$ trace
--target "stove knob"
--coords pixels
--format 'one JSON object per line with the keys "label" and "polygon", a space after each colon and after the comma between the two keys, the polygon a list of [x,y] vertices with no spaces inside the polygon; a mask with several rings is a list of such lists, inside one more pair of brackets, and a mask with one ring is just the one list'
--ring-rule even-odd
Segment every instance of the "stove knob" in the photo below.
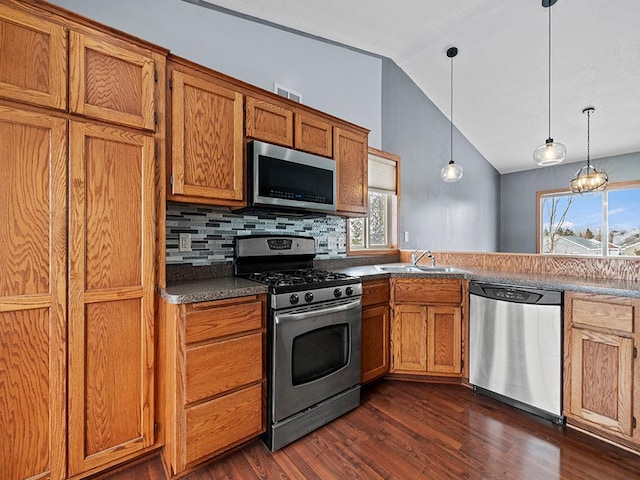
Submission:
{"label": "stove knob", "polygon": [[335,295],[333,296],[337,298],[341,297],[342,293],[342,290],[340,288],[336,288],[333,293]]}
{"label": "stove knob", "polygon": [[296,304],[299,302],[299,298],[297,294],[293,293],[290,297],[289,299],[291,304],[295,305]]}
{"label": "stove knob", "polygon": [[305,294],[305,298],[306,302],[310,302],[312,301],[314,297],[312,292],[308,292]]}
{"label": "stove knob", "polygon": [[347,288],[346,286],[345,292],[347,296],[349,296],[353,294],[353,288],[349,286]]}

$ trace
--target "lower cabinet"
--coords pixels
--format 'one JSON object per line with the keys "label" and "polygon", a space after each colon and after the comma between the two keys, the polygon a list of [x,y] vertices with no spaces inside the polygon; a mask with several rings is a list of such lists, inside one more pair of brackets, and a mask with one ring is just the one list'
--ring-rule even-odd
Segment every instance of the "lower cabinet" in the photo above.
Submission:
{"label": "lower cabinet", "polygon": [[640,368],[636,365],[638,334],[635,324],[637,312],[640,308],[640,299],[565,292],[565,366],[564,409],[569,423],[581,427],[632,448],[640,449],[640,434],[636,426],[636,419],[640,413],[640,394],[637,390],[640,385]]}
{"label": "lower cabinet", "polygon": [[362,312],[361,339],[361,383],[366,383],[381,377],[389,372],[389,328],[390,324],[389,317],[389,279],[363,281]]}
{"label": "lower cabinet", "polygon": [[177,475],[264,432],[265,426],[264,413],[265,369],[263,359],[265,344],[264,316],[265,296],[251,296],[217,301],[179,305],[165,305],[166,337],[165,351],[167,360],[162,382],[165,386],[166,404],[165,418],[166,444],[163,455],[172,475]]}
{"label": "lower cabinet", "polygon": [[436,376],[462,377],[463,373],[463,312],[465,304],[463,294],[465,282],[460,279],[394,278],[391,281],[391,292],[393,314],[391,325],[391,346],[392,356],[391,373]]}

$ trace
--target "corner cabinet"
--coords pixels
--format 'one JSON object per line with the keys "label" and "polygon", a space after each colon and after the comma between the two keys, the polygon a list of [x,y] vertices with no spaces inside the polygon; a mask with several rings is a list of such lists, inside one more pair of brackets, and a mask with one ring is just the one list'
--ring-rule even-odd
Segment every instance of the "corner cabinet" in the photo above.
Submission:
{"label": "corner cabinet", "polygon": [[363,281],[361,339],[361,383],[366,383],[386,375],[389,371],[389,330],[390,326],[389,315],[389,280],[386,279]]}
{"label": "corner cabinet", "polygon": [[391,344],[392,358],[391,373],[430,376],[459,377],[463,374],[463,313],[466,309],[464,300],[465,296],[466,281],[458,279],[391,278],[392,317],[391,330]]}
{"label": "corner cabinet", "polygon": [[265,431],[265,417],[264,412],[266,371],[263,359],[265,352],[265,295],[260,295],[182,305],[165,305],[166,341],[163,353],[166,362],[161,383],[165,385],[166,407],[165,415],[166,441],[163,457],[172,475],[178,475],[224,452],[257,436]]}
{"label": "corner cabinet", "polygon": [[224,82],[206,69],[174,58],[168,64],[169,86],[168,104],[170,112],[169,132],[170,170],[170,200],[226,206],[244,206],[244,191],[243,94]]}
{"label": "corner cabinet", "polygon": [[349,130],[339,127],[333,127],[333,139],[334,157],[337,169],[337,206],[338,214],[349,216],[366,216],[368,209],[368,135],[362,132]]}
{"label": "corner cabinet", "polygon": [[636,299],[565,291],[565,366],[564,405],[568,422],[631,448],[640,450],[640,434],[636,425],[640,412],[640,368],[637,364],[637,348],[639,340],[637,322],[640,309],[640,300]]}

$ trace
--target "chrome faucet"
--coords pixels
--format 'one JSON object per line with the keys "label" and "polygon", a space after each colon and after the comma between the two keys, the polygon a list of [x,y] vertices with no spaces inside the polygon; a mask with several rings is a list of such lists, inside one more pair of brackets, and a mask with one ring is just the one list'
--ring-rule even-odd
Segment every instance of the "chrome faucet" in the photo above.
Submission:
{"label": "chrome faucet", "polygon": [[432,263],[431,267],[435,269],[436,263],[436,259],[434,255],[432,254],[430,250],[423,251],[419,256],[418,253],[418,249],[417,249],[412,253],[411,258],[412,267],[413,266],[417,266],[417,264],[425,255],[429,258],[431,259],[431,263]]}

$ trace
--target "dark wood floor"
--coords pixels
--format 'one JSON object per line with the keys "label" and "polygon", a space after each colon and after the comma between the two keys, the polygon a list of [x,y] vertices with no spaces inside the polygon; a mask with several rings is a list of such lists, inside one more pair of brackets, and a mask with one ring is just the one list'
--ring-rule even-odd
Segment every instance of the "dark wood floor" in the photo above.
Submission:
{"label": "dark wood floor", "polygon": [[[360,407],[275,453],[270,453],[260,441],[186,476],[188,480],[301,479],[478,479],[539,480],[568,479],[621,480],[640,479],[640,457],[570,429],[558,426],[488,398],[476,395],[467,388],[459,386],[415,383],[385,380],[364,390]],[[163,479],[164,475],[159,459],[155,458],[124,471],[103,477],[110,480]]]}

